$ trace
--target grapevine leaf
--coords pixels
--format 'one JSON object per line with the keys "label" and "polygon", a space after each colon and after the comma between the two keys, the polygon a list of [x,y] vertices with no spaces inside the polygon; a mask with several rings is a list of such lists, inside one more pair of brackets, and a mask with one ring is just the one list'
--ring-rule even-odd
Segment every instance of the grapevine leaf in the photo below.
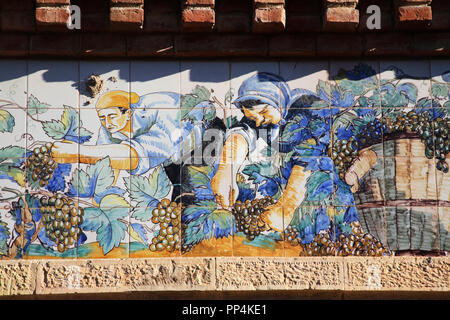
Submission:
{"label": "grapevine leaf", "polygon": [[443,106],[445,108],[450,108],[450,100],[448,101],[446,101]]}
{"label": "grapevine leaf", "polygon": [[32,93],[28,99],[28,103],[27,110],[28,114],[32,115],[41,114],[47,111],[49,106],[51,106],[49,104],[40,102]]}
{"label": "grapevine leaf", "polygon": [[148,243],[147,233],[144,227],[140,224],[136,223],[133,223],[129,225],[128,231],[131,237],[136,240],[145,245],[149,244]]}
{"label": "grapevine leaf", "polygon": [[68,196],[77,196],[85,198],[87,197],[91,197],[94,193],[95,184],[93,184],[89,176],[86,172],[81,169],[76,169],[73,174],[72,180],[69,183],[69,187]]}
{"label": "grapevine leaf", "polygon": [[186,208],[181,219],[187,226],[184,237],[186,245],[196,244],[204,240],[214,237],[218,238],[227,237],[232,234],[233,216],[230,211],[221,209],[216,209],[217,206],[215,202],[211,201],[205,201],[201,203],[206,206],[190,206]]}
{"label": "grapevine leaf", "polygon": [[125,223],[120,219],[124,219],[128,214],[128,203],[122,196],[111,194],[104,197],[101,202],[99,207],[85,208],[84,211],[84,220],[81,226],[84,231],[96,231],[97,235],[97,240],[102,248],[104,255],[108,254],[114,247],[119,247],[121,240],[125,238],[127,227]]}
{"label": "grapevine leaf", "polygon": [[0,256],[5,255],[6,255],[8,250],[7,243],[8,240],[10,235],[10,232],[6,223],[4,222],[0,222]]}
{"label": "grapevine leaf", "polygon": [[447,97],[449,93],[449,89],[447,85],[446,84],[438,83],[433,83],[432,88],[431,88],[433,96],[437,98],[445,98]]}
{"label": "grapevine leaf", "polygon": [[357,117],[357,114],[352,110],[345,110],[337,115],[333,122],[332,127],[332,132],[336,132],[337,129],[342,128],[348,128]]}
{"label": "grapevine leaf", "polygon": [[53,120],[42,123],[43,129],[48,136],[56,140],[60,140],[63,139],[79,143],[83,143],[87,141],[92,137],[92,133],[86,129],[81,127],[82,123],[79,118],[78,112],[74,109],[66,105],[60,120]]}
{"label": "grapevine leaf", "polygon": [[60,140],[63,139],[66,133],[66,129],[64,125],[61,121],[57,120],[53,120],[46,122],[42,123],[43,129],[49,137],[50,137],[56,140]]}
{"label": "grapevine leaf", "polygon": [[164,198],[169,193],[171,186],[169,178],[161,165],[152,172],[148,178],[141,176],[133,176],[129,179],[125,180],[125,184],[127,189],[130,194],[131,200],[135,201],[137,204],[133,210],[132,217],[145,222],[151,218],[151,213],[158,203],[160,199]]}
{"label": "grapevine leaf", "polygon": [[4,110],[0,110],[0,132],[12,132],[13,129],[15,125],[15,120],[14,118],[8,111]]}
{"label": "grapevine leaf", "polygon": [[210,97],[210,92],[206,87],[197,85],[196,86],[189,95],[187,94],[181,97],[181,119],[185,119],[187,115],[195,106],[204,101],[208,101]]}
{"label": "grapevine leaf", "polygon": [[101,199],[99,196],[106,193],[104,192],[111,186],[114,181],[114,174],[110,164],[110,158],[108,156],[87,167],[85,171],[81,169],[76,169],[70,182],[68,194],[70,196],[77,196],[85,198],[94,196]]}
{"label": "grapevine leaf", "polygon": [[11,159],[24,158],[26,152],[24,148],[16,146],[10,146],[0,149],[0,162],[2,162],[8,159]]}
{"label": "grapevine leaf", "polygon": [[194,193],[197,200],[211,200],[215,199],[214,195],[211,188],[211,180],[215,172],[214,168],[209,166],[189,166],[188,169],[190,185],[191,185]]}
{"label": "grapevine leaf", "polygon": [[110,160],[109,156],[108,156],[100,160],[99,160],[93,165],[88,166],[86,170],[87,175],[95,182],[95,188],[94,194],[98,195],[104,192],[109,187],[113,184],[114,180],[114,173],[112,169],[110,164]]}

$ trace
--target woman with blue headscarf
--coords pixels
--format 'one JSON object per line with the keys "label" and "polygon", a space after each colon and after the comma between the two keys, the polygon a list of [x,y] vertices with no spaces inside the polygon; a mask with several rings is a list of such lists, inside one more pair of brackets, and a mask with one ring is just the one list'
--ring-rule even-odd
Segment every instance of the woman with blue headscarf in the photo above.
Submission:
{"label": "woman with blue headscarf", "polygon": [[[267,133],[267,143],[278,150],[280,130],[289,118],[295,114],[289,111],[293,104],[305,103],[309,105],[314,97],[311,92],[304,90],[291,91],[285,81],[273,74],[260,72],[256,74],[243,82],[239,89],[237,98],[233,103],[244,113],[244,118],[227,132],[217,172],[210,183],[218,204],[225,208],[231,207],[237,198],[237,189],[236,177],[248,155],[256,149],[256,142],[261,133]],[[286,187],[278,202],[267,209],[262,215],[262,219],[273,229],[277,231],[283,231],[289,224],[292,219],[294,211],[301,203],[305,197],[307,177],[312,173],[296,163],[292,168]],[[281,144],[282,152],[288,152],[290,146]],[[302,109],[294,109],[298,112],[302,112]],[[258,130],[262,128],[267,130]]]}

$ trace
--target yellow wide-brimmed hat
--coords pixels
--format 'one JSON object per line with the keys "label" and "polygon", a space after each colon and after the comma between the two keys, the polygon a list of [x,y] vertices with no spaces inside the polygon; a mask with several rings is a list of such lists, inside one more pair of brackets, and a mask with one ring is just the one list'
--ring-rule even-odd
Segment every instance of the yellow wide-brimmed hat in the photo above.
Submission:
{"label": "yellow wide-brimmed hat", "polygon": [[106,93],[99,98],[96,105],[96,109],[99,110],[115,107],[119,107],[129,109],[131,104],[136,104],[139,100],[139,95],[133,92],[129,92],[120,90],[115,90]]}

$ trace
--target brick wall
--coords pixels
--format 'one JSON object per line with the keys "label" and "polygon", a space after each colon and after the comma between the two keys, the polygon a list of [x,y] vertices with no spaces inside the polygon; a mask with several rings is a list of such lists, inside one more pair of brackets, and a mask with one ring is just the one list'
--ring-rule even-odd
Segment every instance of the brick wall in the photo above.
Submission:
{"label": "brick wall", "polygon": [[[14,1],[0,0],[0,57],[48,56],[81,57],[231,57],[241,56],[262,57],[277,57],[290,56],[305,57],[330,56],[359,57],[412,56],[417,57],[448,56],[450,51],[450,2],[446,0],[327,0],[320,1],[290,0],[116,0],[105,1],[67,0],[32,0]],[[78,5],[81,10],[81,30],[70,30],[65,26],[69,15],[68,5]],[[370,5],[376,5],[380,8],[381,30],[372,30],[367,27],[367,21],[372,16],[366,12]]]}

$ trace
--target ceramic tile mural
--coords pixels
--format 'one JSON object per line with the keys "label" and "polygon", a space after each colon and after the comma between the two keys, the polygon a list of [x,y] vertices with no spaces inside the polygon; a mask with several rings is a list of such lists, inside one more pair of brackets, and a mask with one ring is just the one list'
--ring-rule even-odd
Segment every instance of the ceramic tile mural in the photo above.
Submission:
{"label": "ceramic tile mural", "polygon": [[0,258],[5,259],[182,257],[211,256],[347,256],[446,255],[450,249],[450,182],[449,163],[450,61],[247,61],[243,62],[213,61],[5,61],[0,62]]}

